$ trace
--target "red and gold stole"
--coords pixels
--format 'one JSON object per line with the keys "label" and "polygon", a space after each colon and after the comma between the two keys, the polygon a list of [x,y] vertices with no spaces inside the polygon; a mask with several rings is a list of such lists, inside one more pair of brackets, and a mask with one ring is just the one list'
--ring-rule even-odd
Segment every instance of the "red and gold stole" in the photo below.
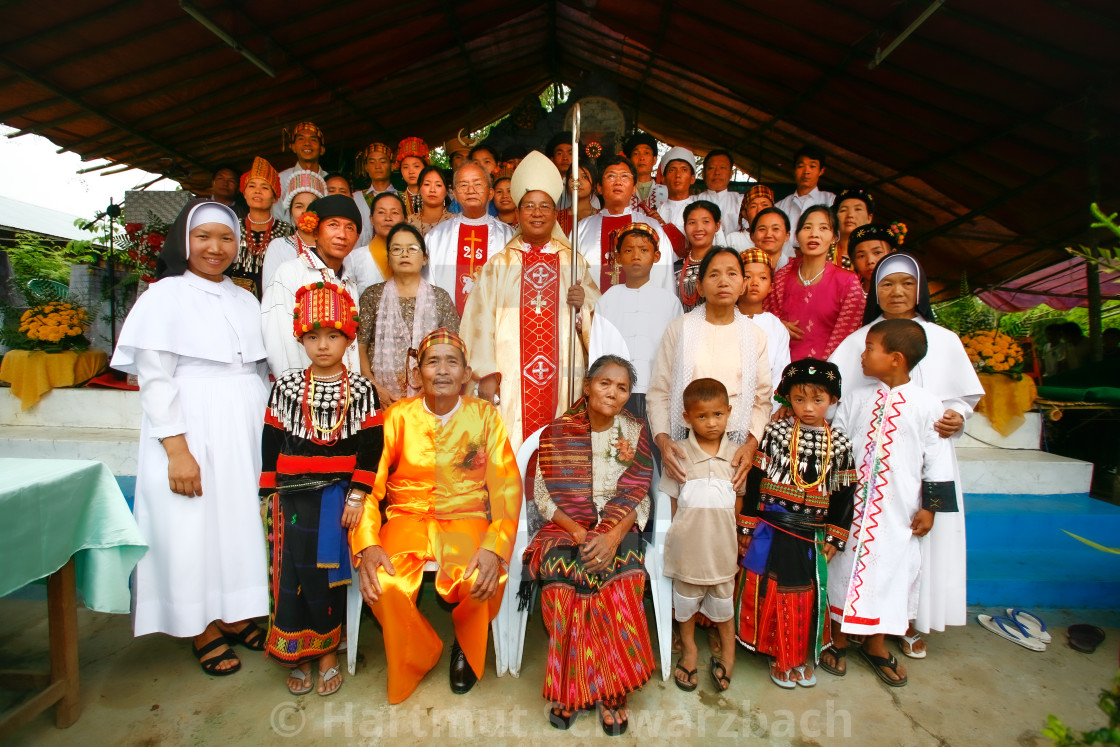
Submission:
{"label": "red and gold stole", "polygon": [[554,419],[559,393],[560,370],[559,319],[563,310],[560,295],[560,267],[558,253],[543,253],[543,247],[529,247],[522,255],[520,314],[521,352],[522,434],[529,435]]}
{"label": "red and gold stole", "polygon": [[611,241],[611,232],[631,223],[635,218],[631,215],[614,216],[603,213],[602,218],[600,242],[601,247],[601,259],[599,287],[603,293],[613,285],[618,284],[619,276],[614,260],[614,248]]}
{"label": "red and gold stole", "polygon": [[473,287],[477,275],[486,261],[488,252],[488,224],[470,225],[460,221],[458,236],[456,259],[455,303],[458,314],[462,316],[467,297]]}

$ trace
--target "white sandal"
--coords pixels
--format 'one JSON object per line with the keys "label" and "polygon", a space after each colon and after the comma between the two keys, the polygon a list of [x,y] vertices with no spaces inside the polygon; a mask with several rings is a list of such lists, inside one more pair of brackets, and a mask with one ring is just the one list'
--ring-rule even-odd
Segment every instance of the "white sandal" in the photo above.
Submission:
{"label": "white sandal", "polygon": [[[327,670],[319,672],[320,681],[324,683],[328,682],[336,677],[340,677],[340,672],[337,666],[327,668]],[[335,689],[328,692],[319,692],[318,694],[324,697],[332,695],[338,692],[343,683],[341,681]]]}
{"label": "white sandal", "polygon": [[1042,652],[1046,650],[1046,645],[1029,635],[1016,621],[1006,617],[994,617],[984,614],[978,614],[977,619],[981,626],[997,635],[1032,651]]}
{"label": "white sandal", "polygon": [[[920,633],[916,633],[915,635],[911,636],[904,635],[898,636],[900,643],[899,649],[903,655],[913,659],[923,659],[927,657],[928,649],[921,652],[914,652],[914,644],[923,640]],[[905,649],[900,642],[905,642],[907,646]]]}
{"label": "white sandal", "polygon": [[1046,624],[1036,615],[1026,610],[1015,608],[1007,608],[1006,612],[1008,617],[1018,624],[1029,635],[1045,644],[1051,643],[1052,639],[1051,635],[1048,631]]}
{"label": "white sandal", "polygon": [[310,669],[306,672],[294,666],[289,672],[288,677],[298,680],[303,683],[300,688],[295,689],[288,685],[289,693],[295,696],[300,696],[309,694],[314,687],[314,679]]}

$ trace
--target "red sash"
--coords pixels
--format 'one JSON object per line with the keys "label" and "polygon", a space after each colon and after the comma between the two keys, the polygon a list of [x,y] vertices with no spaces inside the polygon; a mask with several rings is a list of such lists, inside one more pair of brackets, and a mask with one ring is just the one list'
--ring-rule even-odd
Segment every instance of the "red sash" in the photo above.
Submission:
{"label": "red sash", "polygon": [[604,293],[613,285],[617,284],[619,279],[615,269],[614,254],[614,248],[611,243],[611,232],[633,222],[633,215],[614,216],[603,214],[601,228],[601,260],[599,284],[600,291]]}
{"label": "red sash", "polygon": [[555,253],[542,253],[539,248],[531,248],[522,255],[520,320],[521,352],[522,434],[526,437],[553,420],[559,395],[560,368],[559,331],[559,315],[562,311],[560,293],[559,256]]}
{"label": "red sash", "polygon": [[457,312],[462,316],[467,297],[472,288],[478,273],[486,262],[488,251],[488,224],[470,225],[460,221],[456,255],[456,269],[455,300]]}

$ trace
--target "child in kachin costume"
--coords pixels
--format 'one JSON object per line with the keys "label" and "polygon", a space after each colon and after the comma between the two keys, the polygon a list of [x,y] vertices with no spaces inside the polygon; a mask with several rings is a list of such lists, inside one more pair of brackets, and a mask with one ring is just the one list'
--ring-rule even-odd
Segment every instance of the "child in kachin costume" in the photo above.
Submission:
{"label": "child in kachin costume", "polygon": [[350,553],[345,529],[357,525],[366,494],[372,489],[383,445],[382,418],[374,386],[357,372],[348,371],[342,361],[346,350],[357,331],[357,310],[350,294],[333,283],[309,283],[296,291],[294,330],[312,363],[305,371],[291,370],[275,382],[266,413],[262,445],[263,463],[259,490],[267,516],[271,610],[266,655],[291,668],[286,684],[293,695],[308,694],[314,687],[309,663],[319,661],[319,695],[331,695],[342,685],[337,656],[346,610],[345,585],[351,582]]}
{"label": "child in kachin costume", "polygon": [[793,415],[768,424],[756,454],[740,525],[741,544],[745,550],[738,588],[736,629],[738,640],[748,649],[771,656],[770,677],[775,684],[786,689],[816,685],[814,669],[823,648],[830,646],[827,597],[827,563],[845,546],[852,517],[855,474],[851,443],[843,431],[829,427],[825,419],[828,408],[840,398],[841,382],[836,365],[808,357],[785,366],[777,394],[790,403]]}

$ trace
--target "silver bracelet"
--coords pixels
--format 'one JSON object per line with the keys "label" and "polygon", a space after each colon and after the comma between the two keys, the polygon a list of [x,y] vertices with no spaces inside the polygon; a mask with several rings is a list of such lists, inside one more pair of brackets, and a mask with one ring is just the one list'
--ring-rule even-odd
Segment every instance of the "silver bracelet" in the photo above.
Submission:
{"label": "silver bracelet", "polygon": [[345,504],[350,507],[361,507],[365,501],[359,500],[352,500],[348,497],[345,501]]}

